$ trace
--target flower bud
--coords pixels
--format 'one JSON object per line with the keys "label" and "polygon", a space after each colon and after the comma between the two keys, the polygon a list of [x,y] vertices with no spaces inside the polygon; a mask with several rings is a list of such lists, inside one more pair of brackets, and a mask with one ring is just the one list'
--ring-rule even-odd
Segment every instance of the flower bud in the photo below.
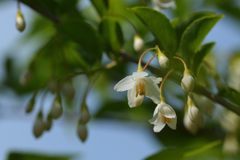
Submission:
{"label": "flower bud", "polygon": [[227,154],[232,154],[230,155],[237,154],[239,151],[239,145],[238,141],[237,136],[236,134],[228,133],[225,138],[223,145],[223,152],[225,152]]}
{"label": "flower bud", "polygon": [[138,35],[137,34],[134,36],[134,40],[133,44],[134,50],[138,52],[139,51],[143,48],[144,42],[142,38]]}
{"label": "flower bud", "polygon": [[87,104],[85,103],[87,102],[83,102],[82,106],[81,107],[81,115],[80,120],[82,124],[84,124],[88,123],[88,122],[90,119],[90,115]]}
{"label": "flower bud", "polygon": [[32,77],[30,76],[32,76],[30,71],[25,71],[20,77],[19,81],[20,85],[25,86],[26,86],[31,79]]}
{"label": "flower bud", "polygon": [[52,127],[52,116],[51,118],[50,113],[47,117],[47,119],[44,124],[45,125],[45,129],[46,131],[50,131],[50,130]]}
{"label": "flower bud", "polygon": [[26,26],[25,20],[23,15],[21,11],[22,10],[18,10],[16,16],[16,27],[20,32],[24,31],[24,30]]}
{"label": "flower bud", "polygon": [[79,120],[77,128],[77,134],[79,138],[82,142],[85,142],[88,136],[88,132],[86,124],[82,124]]}
{"label": "flower bud", "polygon": [[186,129],[190,132],[194,134],[197,132],[200,127],[202,127],[203,122],[203,118],[201,113],[194,103],[193,102],[191,98],[189,96],[187,102],[187,107],[186,111],[184,115],[184,125]]}
{"label": "flower bud", "polygon": [[163,53],[161,51],[158,46],[157,49],[157,53],[158,59],[160,66],[160,67],[165,68],[167,68],[169,61],[168,57]]}
{"label": "flower bud", "polygon": [[184,90],[186,92],[191,92],[193,90],[194,86],[194,78],[193,77],[187,69],[185,69],[183,77],[181,81],[181,86]]}
{"label": "flower bud", "polygon": [[52,107],[49,114],[50,114],[50,115],[53,119],[57,119],[61,117],[63,113],[63,109],[61,101],[61,98],[59,94],[58,94],[55,99],[53,103]]}
{"label": "flower bud", "polygon": [[34,93],[29,101],[25,110],[26,113],[31,113],[33,110],[35,103],[35,99],[37,94],[35,93]]}
{"label": "flower bud", "polygon": [[36,137],[34,138],[38,138],[44,133],[45,127],[43,119],[43,115],[41,111],[40,111],[37,116],[34,123],[33,130],[33,135]]}

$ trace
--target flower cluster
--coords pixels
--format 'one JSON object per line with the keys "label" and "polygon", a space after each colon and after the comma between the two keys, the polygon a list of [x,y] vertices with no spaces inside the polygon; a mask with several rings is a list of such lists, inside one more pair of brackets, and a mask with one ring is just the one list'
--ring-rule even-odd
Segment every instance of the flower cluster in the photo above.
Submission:
{"label": "flower cluster", "polygon": [[[156,55],[160,66],[166,70],[169,68],[169,58],[160,50],[158,46],[154,47],[156,48],[151,48],[142,53],[139,59],[138,67],[137,71],[119,81],[114,87],[114,90],[120,92],[127,91],[128,103],[130,108],[140,106],[143,102],[145,97],[149,98],[157,105],[154,111],[152,119],[148,121],[154,125],[153,130],[155,132],[159,132],[167,125],[172,129],[176,129],[177,121],[177,116],[175,111],[170,105],[165,102],[163,94],[163,86],[164,82],[172,71],[173,70],[168,71],[164,78],[151,76],[145,70],[150,63],[152,59],[149,60],[143,68],[142,65],[142,58],[148,53],[153,53],[148,51],[154,50],[154,58]],[[184,71],[183,76],[181,83],[182,87],[186,93],[190,93],[193,89],[194,85],[194,80],[191,74],[184,61],[179,57],[173,57],[179,60],[183,63],[184,67]],[[191,126],[193,125],[192,119],[196,119],[191,113],[187,112],[185,117],[185,122],[188,126],[185,128],[192,130]],[[197,107],[189,107],[190,112]]]}

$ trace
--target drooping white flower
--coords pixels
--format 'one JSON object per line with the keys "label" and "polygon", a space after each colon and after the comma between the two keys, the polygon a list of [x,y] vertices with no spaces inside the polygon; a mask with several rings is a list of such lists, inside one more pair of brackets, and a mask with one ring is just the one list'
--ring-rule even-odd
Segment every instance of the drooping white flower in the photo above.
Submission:
{"label": "drooping white flower", "polygon": [[136,34],[134,37],[133,44],[134,50],[138,52],[139,51],[143,48],[144,42],[144,41],[140,36]]}
{"label": "drooping white flower", "polygon": [[121,80],[114,86],[114,90],[115,90],[119,92],[126,91],[128,91],[128,103],[131,108],[134,107],[141,105],[145,96],[151,99],[154,103],[158,104],[160,101],[159,95],[160,95],[158,84],[160,83],[161,79],[162,78],[157,78],[152,76],[148,76],[148,73],[140,71],[138,72],[133,72],[133,74],[128,76]]}
{"label": "drooping white flower", "polygon": [[186,67],[185,69],[182,80],[181,81],[181,87],[187,92],[191,92],[193,90],[194,86],[194,78],[193,77],[187,69],[186,71]]}
{"label": "drooping white flower", "polygon": [[188,97],[187,103],[187,107],[186,111],[184,115],[184,119],[183,122],[186,129],[190,132],[194,134],[197,132],[202,125],[203,123],[203,119],[202,114],[196,106],[190,97]]}
{"label": "drooping white flower", "polygon": [[173,108],[169,105],[164,102],[160,102],[155,109],[153,116],[153,117],[149,122],[155,126],[153,128],[154,132],[159,132],[164,128],[166,124],[172,129],[176,129],[177,119],[176,113],[175,112]]}

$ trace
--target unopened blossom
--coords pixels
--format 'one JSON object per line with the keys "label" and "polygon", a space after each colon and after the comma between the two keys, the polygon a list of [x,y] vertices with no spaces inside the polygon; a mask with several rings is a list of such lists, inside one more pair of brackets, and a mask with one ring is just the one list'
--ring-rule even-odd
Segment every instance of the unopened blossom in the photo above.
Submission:
{"label": "unopened blossom", "polygon": [[149,122],[154,125],[153,130],[155,132],[159,132],[167,125],[172,129],[176,129],[177,119],[176,113],[175,112],[173,108],[169,105],[164,102],[160,102],[155,109],[153,116],[153,117]]}
{"label": "unopened blossom", "polygon": [[144,40],[138,35],[137,34],[134,36],[133,45],[134,50],[138,52],[139,51],[143,48],[144,44]]}
{"label": "unopened blossom", "polygon": [[165,68],[168,66],[169,60],[167,56],[162,52],[161,51],[159,48],[160,47],[157,47],[157,51],[158,61],[160,65],[160,67]]}
{"label": "unopened blossom", "polygon": [[154,7],[155,8],[158,10],[172,8],[170,9],[175,9],[176,7],[175,1],[173,0],[152,0]]}
{"label": "unopened blossom", "polygon": [[181,87],[187,92],[191,92],[193,90],[194,86],[194,79],[190,72],[189,72],[187,68],[185,68],[185,69],[182,80],[181,81]]}
{"label": "unopened blossom", "polygon": [[26,26],[25,20],[23,15],[21,11],[22,10],[18,10],[16,16],[16,25],[17,29],[21,32],[24,31],[24,30]]}
{"label": "unopened blossom", "polygon": [[162,78],[157,78],[152,76],[148,76],[148,73],[141,71],[137,71],[139,72],[133,72],[133,74],[126,77],[121,80],[114,86],[114,90],[118,91],[119,92],[128,91],[128,95],[127,93],[128,99],[128,103],[131,108],[134,107],[141,105],[143,101],[145,96],[151,99],[154,103],[158,104],[160,102],[159,93],[160,95],[158,84],[160,83],[161,79]]}
{"label": "unopened blossom", "polygon": [[194,134],[197,132],[202,125],[203,123],[203,119],[202,114],[196,106],[190,97],[188,97],[187,104],[187,108],[184,115],[184,120],[183,120],[185,128],[190,132]]}

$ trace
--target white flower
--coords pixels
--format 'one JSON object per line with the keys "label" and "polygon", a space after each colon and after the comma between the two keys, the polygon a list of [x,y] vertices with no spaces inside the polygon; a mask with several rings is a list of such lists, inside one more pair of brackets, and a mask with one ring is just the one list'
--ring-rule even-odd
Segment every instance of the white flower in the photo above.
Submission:
{"label": "white flower", "polygon": [[191,92],[193,90],[194,86],[194,80],[193,76],[188,72],[190,71],[184,71],[184,73],[183,77],[181,81],[181,87],[187,92]]}
{"label": "white flower", "polygon": [[135,35],[134,37],[133,46],[135,51],[139,51],[143,48],[144,42],[142,38],[138,35]]}
{"label": "white flower", "polygon": [[149,122],[154,125],[154,129],[153,127],[154,132],[159,132],[164,128],[166,124],[172,129],[176,129],[177,119],[176,113],[175,112],[173,108],[169,105],[163,102],[162,102],[156,106],[153,116],[153,117]]}
{"label": "white flower", "polygon": [[114,90],[119,91],[117,92],[128,91],[128,103],[131,108],[134,107],[141,105],[145,96],[153,100],[154,103],[158,104],[160,101],[159,95],[160,95],[158,84],[160,83],[161,79],[162,78],[157,78],[152,76],[148,76],[148,73],[144,72],[133,72],[133,74],[129,76],[128,76],[121,80],[114,86]]}
{"label": "white flower", "polygon": [[174,0],[152,0],[153,4],[157,10],[165,9],[169,8],[174,9],[176,8],[176,5]]}
{"label": "white flower", "polygon": [[184,119],[183,121],[184,125],[188,131],[189,131],[194,134],[195,134],[202,125],[203,123],[203,118],[201,113],[194,103],[193,102],[190,97],[188,97],[187,104],[187,109],[184,115]]}

